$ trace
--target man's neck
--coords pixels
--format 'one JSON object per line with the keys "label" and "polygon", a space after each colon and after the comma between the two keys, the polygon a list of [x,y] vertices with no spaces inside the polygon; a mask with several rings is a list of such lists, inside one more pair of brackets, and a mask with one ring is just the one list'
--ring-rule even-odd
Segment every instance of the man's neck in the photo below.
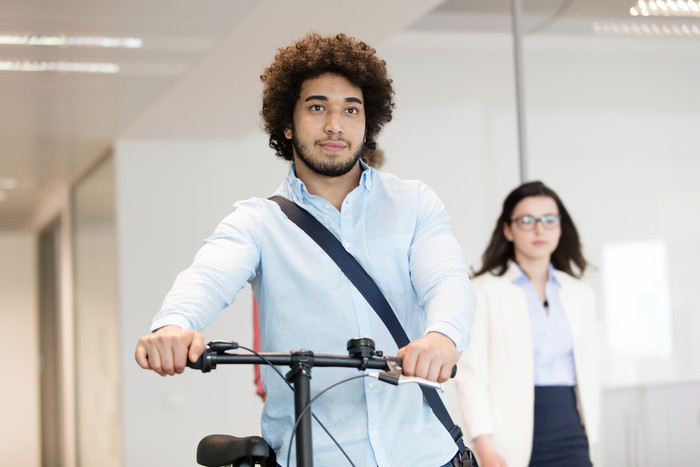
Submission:
{"label": "man's neck", "polygon": [[340,211],[344,200],[349,193],[356,188],[359,184],[362,172],[362,168],[358,162],[349,172],[343,175],[335,177],[324,176],[316,173],[303,164],[295,163],[295,174],[305,185],[310,194],[324,198],[328,201]]}

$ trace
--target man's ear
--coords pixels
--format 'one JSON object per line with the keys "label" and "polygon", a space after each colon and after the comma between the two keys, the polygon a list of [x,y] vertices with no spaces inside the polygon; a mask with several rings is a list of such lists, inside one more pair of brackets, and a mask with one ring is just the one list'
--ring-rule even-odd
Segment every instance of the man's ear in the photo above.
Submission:
{"label": "man's ear", "polygon": [[287,139],[291,140],[292,139],[293,133],[291,124],[287,126],[286,126],[284,130],[284,135]]}

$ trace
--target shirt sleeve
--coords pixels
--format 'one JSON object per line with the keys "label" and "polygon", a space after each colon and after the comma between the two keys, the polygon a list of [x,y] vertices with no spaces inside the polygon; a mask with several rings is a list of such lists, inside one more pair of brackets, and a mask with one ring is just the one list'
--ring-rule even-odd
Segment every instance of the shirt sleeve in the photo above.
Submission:
{"label": "shirt sleeve", "polygon": [[260,256],[260,248],[258,240],[258,231],[263,208],[259,201],[249,200],[236,204],[232,213],[223,220],[197,253],[191,266],[178,275],[159,312],[153,319],[151,331],[167,325],[176,325],[183,328],[201,331],[213,321],[222,310],[233,303],[237,294],[255,275]]}
{"label": "shirt sleeve", "polygon": [[453,234],[450,222],[444,206],[435,193],[424,184],[420,184],[417,209],[418,217],[414,236],[409,255],[411,278],[418,297],[419,304],[426,312],[426,332],[439,332],[451,338],[460,354],[469,343],[469,332],[474,316],[476,299],[469,283],[468,274],[461,249]]}

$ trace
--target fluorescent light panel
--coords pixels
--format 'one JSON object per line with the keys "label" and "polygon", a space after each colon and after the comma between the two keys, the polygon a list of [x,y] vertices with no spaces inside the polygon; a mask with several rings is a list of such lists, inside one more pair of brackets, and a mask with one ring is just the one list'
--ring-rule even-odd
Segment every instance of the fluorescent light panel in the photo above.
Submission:
{"label": "fluorescent light panel", "polygon": [[700,17],[700,2],[693,0],[638,0],[635,5],[630,8],[629,12],[631,16],[654,16],[677,17]]}
{"label": "fluorescent light panel", "polygon": [[700,28],[698,25],[674,24],[639,23],[635,22],[593,22],[593,33],[600,34],[638,36],[684,37],[700,37]]}
{"label": "fluorescent light panel", "polygon": [[131,38],[83,36],[63,36],[41,35],[0,35],[0,45],[52,46],[67,47],[73,46],[92,47],[125,48],[141,48],[144,42],[139,38]]}
{"label": "fluorescent light panel", "polygon": [[112,63],[76,62],[62,62],[40,61],[0,61],[0,71],[48,72],[72,72],[113,74],[120,72],[120,68],[118,64]]}

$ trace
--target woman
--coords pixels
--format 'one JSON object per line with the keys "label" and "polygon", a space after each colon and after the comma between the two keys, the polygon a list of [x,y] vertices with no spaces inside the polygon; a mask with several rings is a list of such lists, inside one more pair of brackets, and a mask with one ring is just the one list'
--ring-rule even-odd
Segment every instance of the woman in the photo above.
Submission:
{"label": "woman", "polygon": [[571,218],[556,193],[541,182],[529,182],[518,187],[507,196],[488,247],[483,255],[481,269],[474,274],[472,285],[478,298],[471,342],[460,360],[456,383],[467,439],[471,439],[482,467],[506,466],[590,466],[589,441],[594,442],[596,438],[599,397],[594,299],[591,289],[579,281],[587,265],[582,253],[578,233]]}

